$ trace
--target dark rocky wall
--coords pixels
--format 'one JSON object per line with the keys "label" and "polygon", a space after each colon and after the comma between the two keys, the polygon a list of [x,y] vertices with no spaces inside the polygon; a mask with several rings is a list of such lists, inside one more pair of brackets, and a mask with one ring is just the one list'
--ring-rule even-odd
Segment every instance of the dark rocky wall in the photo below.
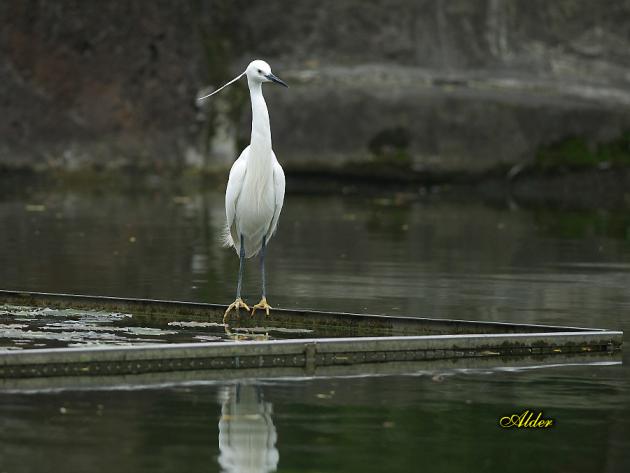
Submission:
{"label": "dark rocky wall", "polygon": [[[161,150],[160,158],[164,159],[179,152],[178,140],[192,136],[187,132],[195,122],[194,96],[204,69],[203,52],[195,27],[190,22],[195,16],[191,4],[184,2],[54,1],[4,1],[0,5],[1,32],[0,95],[3,117],[0,121],[2,160],[19,163],[19,159],[59,161],[64,165],[80,164],[83,159],[152,159],[150,150]],[[89,150],[99,156],[89,157]]]}
{"label": "dark rocky wall", "polygon": [[265,58],[293,85],[288,91],[267,88],[276,151],[287,167],[339,167],[350,161],[378,161],[430,171],[477,172],[533,160],[538,147],[576,134],[590,141],[612,139],[630,126],[630,1],[544,0],[433,0],[243,1],[81,1],[7,0],[0,4],[0,163],[15,166],[59,166],[73,169],[87,164],[100,166],[212,164],[227,165],[248,138],[248,107],[245,83],[227,90],[203,112],[193,106],[197,90],[208,84],[220,85],[255,57]]}

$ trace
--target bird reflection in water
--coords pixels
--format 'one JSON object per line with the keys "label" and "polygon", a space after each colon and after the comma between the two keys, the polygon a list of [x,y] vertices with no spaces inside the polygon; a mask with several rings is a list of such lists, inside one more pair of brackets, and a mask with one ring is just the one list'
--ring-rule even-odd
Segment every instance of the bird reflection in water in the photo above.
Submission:
{"label": "bird reflection in water", "polygon": [[265,341],[269,340],[269,335],[267,331],[263,328],[239,328],[232,330],[229,325],[225,324],[224,329],[227,340],[238,341]]}
{"label": "bird reflection in water", "polygon": [[261,387],[256,385],[244,383],[224,387],[219,394],[219,398],[222,405],[219,423],[219,444],[220,454],[218,460],[223,472],[230,473],[276,472],[279,457],[279,453],[276,447],[277,433],[271,417],[272,413],[272,403],[264,401]]}

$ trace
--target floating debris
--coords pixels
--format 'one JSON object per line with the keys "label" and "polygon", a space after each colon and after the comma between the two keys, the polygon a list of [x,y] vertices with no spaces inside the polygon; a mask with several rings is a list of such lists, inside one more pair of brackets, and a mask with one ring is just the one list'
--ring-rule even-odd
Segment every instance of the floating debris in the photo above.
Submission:
{"label": "floating debris", "polygon": [[200,321],[162,320],[158,321],[128,313],[63,308],[37,307],[4,304],[0,306],[0,352],[5,351],[41,348],[117,346],[130,346],[163,343],[203,343],[233,340],[269,340],[274,338],[268,334],[275,333],[278,338],[285,338],[299,334],[312,334],[313,330],[297,328],[273,327],[227,328],[223,323]]}
{"label": "floating debris", "polygon": [[179,327],[186,328],[193,328],[214,327],[223,327],[226,325],[222,323],[208,322],[184,321],[173,321],[168,323],[169,326]]}
{"label": "floating debris", "polygon": [[26,204],[24,209],[28,212],[43,212],[46,210],[46,206],[41,204]]}

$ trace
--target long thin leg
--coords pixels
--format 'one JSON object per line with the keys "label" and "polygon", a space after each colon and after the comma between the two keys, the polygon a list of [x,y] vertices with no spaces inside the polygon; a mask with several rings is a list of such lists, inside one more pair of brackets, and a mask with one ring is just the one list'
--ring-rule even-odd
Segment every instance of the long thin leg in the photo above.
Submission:
{"label": "long thin leg", "polygon": [[262,243],[261,255],[260,260],[261,264],[262,284],[262,298],[266,298],[266,287],[265,264],[265,256],[266,242],[266,238],[267,237],[263,236]]}
{"label": "long thin leg", "polygon": [[236,295],[236,299],[240,299],[241,297],[242,280],[244,269],[245,252],[244,245],[243,237],[242,233],[240,237],[240,241],[239,262],[240,260],[239,269],[237,287]]}
{"label": "long thin leg", "polygon": [[260,260],[261,264],[262,284],[262,296],[261,301],[257,304],[253,306],[252,311],[252,316],[254,316],[256,309],[260,309],[265,310],[266,315],[269,316],[269,311],[272,307],[268,303],[266,299],[266,284],[265,267],[265,263],[266,237],[263,237],[262,244]]}
{"label": "long thin leg", "polygon": [[244,266],[245,255],[244,242],[243,235],[240,235],[239,265],[238,281],[237,283],[236,298],[234,302],[228,306],[224,314],[223,323],[227,323],[228,317],[229,312],[235,309],[238,313],[239,308],[243,308],[249,311],[251,309],[242,301],[241,296],[242,281]]}

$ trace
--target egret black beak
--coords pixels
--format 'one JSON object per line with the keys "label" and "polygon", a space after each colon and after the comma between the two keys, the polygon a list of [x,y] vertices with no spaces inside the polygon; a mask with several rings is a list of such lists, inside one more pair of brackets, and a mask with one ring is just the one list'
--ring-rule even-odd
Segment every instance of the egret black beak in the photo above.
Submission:
{"label": "egret black beak", "polygon": [[288,88],[289,87],[287,84],[272,73],[268,73],[270,74],[265,75],[265,77],[274,82]]}

